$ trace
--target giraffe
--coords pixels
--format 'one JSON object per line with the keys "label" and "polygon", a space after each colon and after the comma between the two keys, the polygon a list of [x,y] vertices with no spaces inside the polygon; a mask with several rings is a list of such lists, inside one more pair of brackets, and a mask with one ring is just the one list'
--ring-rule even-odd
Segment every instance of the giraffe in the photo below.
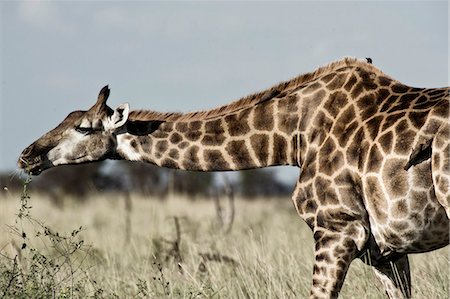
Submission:
{"label": "giraffe", "polygon": [[416,88],[405,85],[385,74],[371,63],[351,58],[344,58],[258,93],[253,94],[216,109],[187,113],[164,113],[147,110],[130,110],[127,103],[113,109],[105,104],[110,92],[108,85],[101,90],[96,103],[88,111],[73,111],[55,128],[42,136],[23,151],[18,162],[18,166],[34,176],[48,168],[63,164],[74,164],[111,159],[122,159],[152,163],[164,167],[198,171],[220,171],[258,168],[276,165],[293,165],[300,168],[300,174],[292,195],[292,201],[299,215],[311,228],[315,245],[314,262],[310,298],[337,298],[351,262],[357,257],[372,266],[376,276],[382,283],[389,298],[411,298],[411,282],[408,254],[427,252],[446,246],[449,242],[450,191],[449,148],[449,88]]}

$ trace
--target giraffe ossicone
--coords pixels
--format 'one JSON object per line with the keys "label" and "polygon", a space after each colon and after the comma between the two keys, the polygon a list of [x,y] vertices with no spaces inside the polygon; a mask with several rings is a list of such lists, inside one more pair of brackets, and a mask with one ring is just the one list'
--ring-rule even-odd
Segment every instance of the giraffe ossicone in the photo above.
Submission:
{"label": "giraffe ossicone", "polygon": [[306,222],[313,232],[315,244],[315,257],[310,298],[337,298],[348,268],[354,259],[359,258],[371,264],[390,298],[409,298],[411,294],[411,281],[407,254],[426,252],[446,246],[449,242],[450,188],[450,159],[449,88],[417,88],[408,86],[386,75],[369,61],[346,58],[316,70],[213,110],[188,113],[162,113],[148,110],[130,111],[126,103],[113,110],[105,104],[109,94],[108,86],[102,89],[95,105],[88,110],[72,112],[54,129],[45,134],[24,150],[19,159],[19,167],[32,174],[38,174],[45,169],[62,164],[75,164],[108,159],[122,159],[147,162],[166,167],[200,171],[240,170],[278,165],[292,165],[300,167],[301,171],[292,198],[298,213]]}

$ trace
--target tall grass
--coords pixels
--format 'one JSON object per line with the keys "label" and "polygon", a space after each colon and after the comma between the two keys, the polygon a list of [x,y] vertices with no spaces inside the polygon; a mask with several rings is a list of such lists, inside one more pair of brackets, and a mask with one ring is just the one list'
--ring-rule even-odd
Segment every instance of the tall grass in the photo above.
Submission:
{"label": "tall grass", "polygon": [[[83,227],[69,243],[83,241],[85,262],[74,277],[74,282],[80,281],[82,291],[59,292],[65,296],[77,298],[93,297],[100,298],[303,298],[308,296],[311,279],[313,252],[312,234],[309,229],[297,215],[289,199],[258,200],[247,201],[237,198],[235,221],[230,233],[224,233],[216,217],[215,206],[212,200],[191,200],[173,197],[163,201],[131,196],[132,208],[126,208],[123,198],[116,194],[94,196],[82,203],[66,198],[62,209],[54,207],[47,198],[34,195],[28,201],[34,218],[44,220],[43,226],[59,232],[71,232],[76,228]],[[414,298],[449,298],[449,249],[445,248],[434,252],[411,256]],[[352,265],[339,298],[386,298],[380,283],[376,280],[371,268],[356,260]],[[17,212],[21,205],[13,194],[0,197],[0,228],[4,231],[0,235],[1,254],[13,258],[20,252],[21,236],[11,234],[7,225],[17,225]],[[50,247],[35,245],[36,251],[43,252]],[[50,249],[47,258],[56,256]]]}

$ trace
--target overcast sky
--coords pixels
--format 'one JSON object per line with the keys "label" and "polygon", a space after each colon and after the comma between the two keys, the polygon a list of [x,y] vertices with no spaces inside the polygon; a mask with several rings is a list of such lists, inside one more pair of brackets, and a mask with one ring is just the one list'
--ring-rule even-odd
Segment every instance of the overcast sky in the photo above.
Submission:
{"label": "overcast sky", "polygon": [[[391,76],[409,85],[427,87],[448,86],[448,1],[351,2],[347,1],[319,2],[119,2],[54,2],[1,2],[1,39],[0,170],[15,170],[17,157],[24,147],[58,124],[70,111],[89,108],[94,102],[101,87],[109,83],[111,90],[109,105],[114,106],[126,101],[130,103],[131,109],[148,108],[155,110],[184,112],[216,107],[274,84],[346,56],[372,57],[375,65]],[[292,171],[282,172],[287,177]]]}

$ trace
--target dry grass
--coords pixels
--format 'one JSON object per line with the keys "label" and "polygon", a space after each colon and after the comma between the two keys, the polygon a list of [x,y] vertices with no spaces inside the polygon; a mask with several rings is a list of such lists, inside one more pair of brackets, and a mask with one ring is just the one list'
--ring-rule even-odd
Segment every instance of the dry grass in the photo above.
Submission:
{"label": "dry grass", "polygon": [[[87,275],[96,281],[103,291],[101,297],[112,298],[304,298],[308,296],[311,277],[313,255],[312,235],[307,226],[299,219],[289,199],[243,201],[236,199],[236,214],[233,228],[228,235],[219,227],[212,199],[191,201],[183,198],[174,198],[164,201],[132,197],[131,234],[127,239],[125,200],[117,195],[94,196],[81,203],[68,199],[64,201],[64,206],[61,210],[53,206],[47,198],[31,195],[32,215],[57,231],[69,232],[81,225],[85,228],[80,235],[92,248],[97,258],[91,261],[92,265],[87,271]],[[449,247],[431,253],[412,256],[413,296],[417,298],[449,298]],[[369,267],[356,260],[351,267],[341,294],[341,298],[385,298],[384,292]],[[18,196],[8,195],[0,198],[0,250],[13,256],[17,251],[11,243],[13,237],[8,231],[7,225],[14,224],[20,203]],[[178,249],[174,245],[177,238],[173,217],[178,218],[180,229]]]}

